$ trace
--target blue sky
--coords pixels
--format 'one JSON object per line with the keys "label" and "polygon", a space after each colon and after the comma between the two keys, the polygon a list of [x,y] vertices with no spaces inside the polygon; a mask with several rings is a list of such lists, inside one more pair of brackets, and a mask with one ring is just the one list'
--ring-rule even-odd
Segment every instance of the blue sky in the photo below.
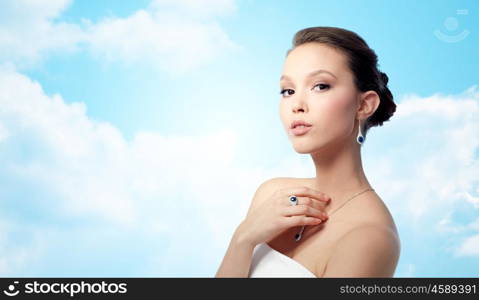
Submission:
{"label": "blue sky", "polygon": [[244,216],[256,187],[267,178],[315,176],[309,156],[296,154],[281,127],[278,111],[279,81],[283,61],[295,32],[309,26],[335,26],[350,29],[360,34],[377,53],[381,70],[389,75],[389,86],[398,105],[396,114],[381,127],[371,129],[362,151],[366,175],[393,215],[400,232],[402,249],[396,277],[477,277],[479,266],[479,98],[477,69],[479,65],[479,9],[477,1],[442,1],[438,4],[410,1],[235,1],[231,0],[81,1],[58,0],[41,2],[1,0],[0,31],[0,273],[4,276],[148,276],[211,277],[217,271],[232,233]]}

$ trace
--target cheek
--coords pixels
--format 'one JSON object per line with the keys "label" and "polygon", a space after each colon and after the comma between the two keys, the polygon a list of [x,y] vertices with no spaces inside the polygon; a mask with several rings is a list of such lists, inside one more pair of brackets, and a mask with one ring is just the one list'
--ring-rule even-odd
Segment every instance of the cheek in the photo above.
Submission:
{"label": "cheek", "polygon": [[284,128],[286,129],[289,124],[286,124],[292,120],[290,120],[287,119],[287,106],[284,101],[280,101],[279,106],[279,110],[280,118]]}
{"label": "cheek", "polygon": [[349,114],[350,108],[350,102],[343,98],[335,97],[334,98],[326,99],[328,100],[323,102],[319,105],[321,105],[321,111],[325,114],[322,114],[326,116],[329,118],[335,118],[341,117],[341,119],[343,119]]}
{"label": "cheek", "polygon": [[355,97],[353,92],[347,88],[338,88],[331,92],[328,96],[326,100],[321,102],[323,106],[323,110],[325,111],[328,116],[333,116],[336,118],[347,120],[354,112],[354,101]]}
{"label": "cheek", "polygon": [[337,91],[336,93],[328,95],[327,99],[322,99],[325,101],[317,101],[315,104],[314,110],[317,114],[319,123],[321,128],[321,132],[325,133],[329,133],[335,136],[351,131],[350,130],[351,125],[354,118],[354,96],[350,93]]}

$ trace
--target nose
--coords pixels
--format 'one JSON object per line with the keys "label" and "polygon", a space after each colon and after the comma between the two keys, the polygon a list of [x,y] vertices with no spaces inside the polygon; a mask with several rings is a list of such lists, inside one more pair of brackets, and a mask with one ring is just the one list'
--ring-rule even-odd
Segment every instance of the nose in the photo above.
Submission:
{"label": "nose", "polygon": [[304,98],[302,95],[296,94],[296,96],[292,102],[292,110],[295,114],[296,113],[300,111],[305,112],[305,103]]}

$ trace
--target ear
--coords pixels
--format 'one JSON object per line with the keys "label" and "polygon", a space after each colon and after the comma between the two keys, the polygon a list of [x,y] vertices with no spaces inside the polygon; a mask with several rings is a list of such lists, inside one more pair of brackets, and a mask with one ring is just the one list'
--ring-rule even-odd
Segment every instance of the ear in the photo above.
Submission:
{"label": "ear", "polygon": [[365,120],[366,119],[374,113],[378,107],[380,103],[380,98],[376,91],[370,90],[362,93],[361,92],[358,111],[357,118],[361,120]]}

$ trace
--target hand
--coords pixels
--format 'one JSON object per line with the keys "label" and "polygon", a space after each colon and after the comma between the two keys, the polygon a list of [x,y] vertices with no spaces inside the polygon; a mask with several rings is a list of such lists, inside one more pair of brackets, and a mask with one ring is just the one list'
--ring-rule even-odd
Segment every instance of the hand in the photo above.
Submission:
{"label": "hand", "polygon": [[[300,187],[288,188],[278,190],[254,209],[238,227],[237,232],[251,245],[256,245],[263,242],[268,242],[286,230],[291,227],[309,225],[317,225],[327,220],[328,216],[324,211],[325,206],[330,202],[331,198],[323,193],[301,185]],[[294,194],[297,198],[298,204],[294,206],[290,204],[289,197]]]}

